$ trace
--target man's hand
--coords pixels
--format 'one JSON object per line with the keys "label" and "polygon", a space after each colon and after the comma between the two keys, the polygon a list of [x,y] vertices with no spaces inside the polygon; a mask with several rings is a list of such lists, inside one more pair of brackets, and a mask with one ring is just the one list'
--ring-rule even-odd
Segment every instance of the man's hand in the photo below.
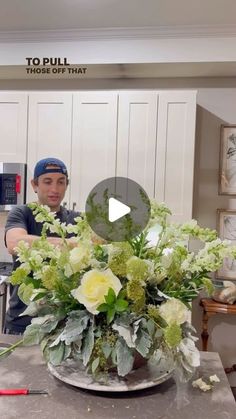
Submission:
{"label": "man's hand", "polygon": [[78,246],[79,243],[78,242],[74,237],[70,237],[72,238],[66,239],[66,241],[67,243],[70,248],[70,249],[74,249],[73,248]]}
{"label": "man's hand", "polygon": [[105,240],[99,236],[94,233],[93,233],[91,237],[92,243],[94,244],[103,245],[101,244],[106,244],[106,240]]}

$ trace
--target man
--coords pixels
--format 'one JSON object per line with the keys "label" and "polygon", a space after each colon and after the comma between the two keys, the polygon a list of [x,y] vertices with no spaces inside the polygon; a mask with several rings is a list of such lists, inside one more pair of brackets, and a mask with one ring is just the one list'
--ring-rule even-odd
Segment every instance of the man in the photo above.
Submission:
{"label": "man", "polygon": [[[74,218],[78,216],[78,212],[68,210],[60,205],[63,199],[69,182],[67,169],[65,165],[61,160],[54,158],[46,158],[39,161],[36,165],[34,171],[34,177],[31,184],[38,197],[38,203],[49,206],[52,212],[56,212],[57,217],[62,222],[74,224]],[[19,241],[23,240],[31,245],[41,234],[43,223],[37,223],[31,209],[25,205],[15,207],[10,211],[5,228],[5,243],[9,252],[13,257],[13,269],[16,269],[20,263],[16,261],[16,256],[13,249],[18,245]],[[5,333],[16,334],[22,334],[32,319],[28,316],[19,316],[26,308],[25,304],[18,298],[18,287],[10,285],[10,294],[9,307],[6,314],[5,329]],[[60,245],[62,242],[61,238],[57,237],[53,234],[49,233],[48,241],[55,245]],[[68,241],[73,243],[73,238],[68,237]]]}

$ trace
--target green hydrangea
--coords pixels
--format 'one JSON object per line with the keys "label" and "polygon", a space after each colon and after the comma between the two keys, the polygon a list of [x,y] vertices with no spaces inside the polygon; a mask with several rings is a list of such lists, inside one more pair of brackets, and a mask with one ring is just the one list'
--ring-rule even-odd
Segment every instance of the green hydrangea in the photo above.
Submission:
{"label": "green hydrangea", "polygon": [[47,289],[50,290],[56,289],[58,284],[60,281],[60,280],[57,267],[55,266],[45,266],[42,271],[42,275],[41,278],[43,286]]}
{"label": "green hydrangea", "polygon": [[149,304],[147,308],[147,312],[148,316],[154,320],[156,322],[158,322],[160,318],[159,311],[159,310],[155,305]]}
{"label": "green hydrangea", "polygon": [[[98,360],[97,367],[95,368],[96,370],[98,366],[99,367],[98,370],[103,371],[107,371],[108,367],[107,361],[105,355],[103,351],[103,339],[100,337],[95,340],[95,341],[91,356],[91,360],[95,361]],[[93,364],[92,366],[92,371],[93,369]]]}
{"label": "green hydrangea", "polygon": [[131,279],[127,284],[127,297],[133,302],[132,309],[135,313],[139,313],[140,312],[144,309],[146,301],[145,296],[145,291],[140,282],[140,280],[135,279]]}
{"label": "green hydrangea", "polygon": [[173,348],[179,345],[182,339],[182,331],[180,325],[177,324],[177,323],[173,323],[169,325],[164,329],[164,337],[165,341],[170,348]]}
{"label": "green hydrangea", "polygon": [[132,256],[127,262],[126,266],[127,268],[127,277],[129,280],[134,279],[142,281],[144,281],[148,278],[150,271],[150,264],[146,261],[135,256]]}
{"label": "green hydrangea", "polygon": [[115,275],[126,276],[127,271],[126,273],[127,268],[126,267],[126,263],[130,258],[133,254],[133,250],[131,245],[127,242],[120,242],[122,243],[117,243],[113,244],[111,248],[108,248],[108,266],[112,271]]}

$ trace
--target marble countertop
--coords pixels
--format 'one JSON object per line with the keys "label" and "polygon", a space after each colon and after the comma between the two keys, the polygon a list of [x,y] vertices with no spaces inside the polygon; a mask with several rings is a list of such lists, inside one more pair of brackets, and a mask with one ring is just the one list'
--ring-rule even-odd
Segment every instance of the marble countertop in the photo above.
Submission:
{"label": "marble countertop", "polygon": [[[148,389],[124,393],[107,393],[84,390],[70,386],[56,379],[50,374],[37,346],[31,347],[19,347],[8,357],[0,361],[0,388],[17,388],[44,389],[48,390],[48,395],[6,396],[0,396],[0,419],[63,419],[124,419],[200,419],[204,418],[211,419],[236,419],[236,404],[218,354],[211,352],[201,352],[201,365],[198,370],[195,378],[217,374],[220,379],[220,383],[216,383],[213,390],[205,393],[192,387],[190,382],[184,388],[184,397],[179,404],[176,399],[176,385],[172,377],[164,383]],[[0,335],[0,343],[10,343],[16,341],[16,337],[4,335]]]}

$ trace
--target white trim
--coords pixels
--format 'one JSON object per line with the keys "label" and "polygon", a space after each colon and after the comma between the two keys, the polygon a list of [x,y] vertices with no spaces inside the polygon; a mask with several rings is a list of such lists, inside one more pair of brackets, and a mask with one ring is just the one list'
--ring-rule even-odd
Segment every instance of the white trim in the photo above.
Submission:
{"label": "white trim", "polygon": [[49,42],[54,41],[58,42],[75,41],[108,40],[115,39],[146,39],[169,38],[197,38],[232,37],[236,37],[236,24],[229,24],[227,25],[186,25],[150,27],[118,28],[85,29],[63,30],[50,30],[28,31],[0,31],[0,42],[6,43],[11,42],[17,43],[24,42],[36,43],[37,42]]}

